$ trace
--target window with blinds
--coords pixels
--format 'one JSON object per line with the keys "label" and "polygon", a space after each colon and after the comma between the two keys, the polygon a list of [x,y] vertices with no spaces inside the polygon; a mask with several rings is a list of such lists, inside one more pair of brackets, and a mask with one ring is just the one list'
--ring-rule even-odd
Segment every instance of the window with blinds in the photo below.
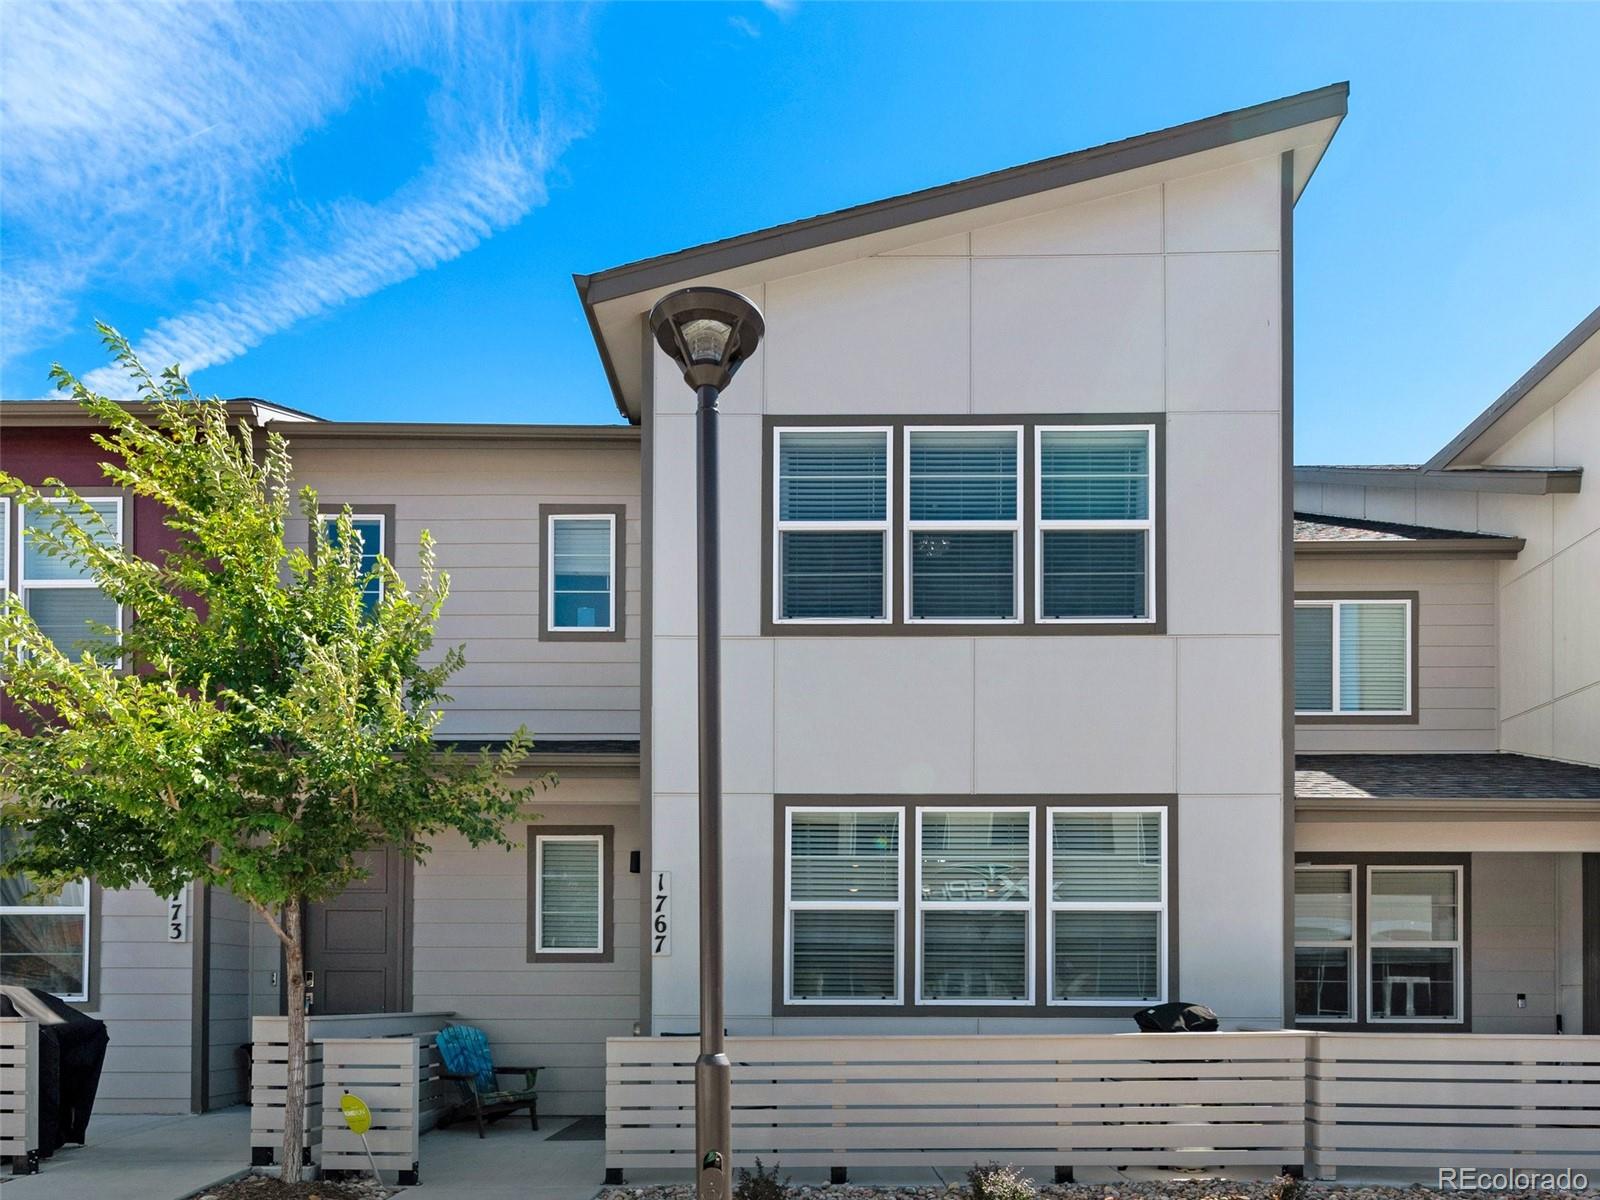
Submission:
{"label": "window with blinds", "polygon": [[1162,999],[1165,990],[1166,926],[1165,809],[1052,809],[1049,815],[1050,1003],[1061,1005],[1152,1002]]}
{"label": "window with blinds", "polygon": [[550,515],[547,533],[550,541],[547,595],[548,628],[555,631],[609,631],[615,629],[615,570],[616,518],[611,514]]}
{"label": "window with blinds", "polygon": [[907,582],[906,613],[911,621],[1012,621],[1019,618],[1018,573],[1020,521],[1019,428],[908,429],[906,442]]}
{"label": "window with blinds", "polygon": [[1296,867],[1294,903],[1295,941],[1294,974],[1296,1017],[1311,1022],[1348,1021],[1354,1019],[1355,981],[1355,868],[1350,866],[1300,866]]}
{"label": "window with blinds", "polygon": [[[38,507],[20,506],[19,513],[20,548],[17,587],[22,603],[41,631],[63,653],[76,659],[92,653],[99,658],[117,658],[105,632],[121,630],[121,607],[97,587],[87,567],[58,556],[34,539],[33,531],[48,527],[51,519]],[[118,497],[87,499],[88,506],[100,520],[101,526],[94,539],[102,545],[118,545],[123,541],[122,499]],[[65,504],[65,500],[47,503]]]}
{"label": "window with blinds", "polygon": [[[357,568],[364,581],[362,588],[362,606],[367,613],[375,611],[383,596],[383,579],[376,573],[378,559],[384,553],[386,516],[379,514],[352,514],[350,523],[353,536],[359,548]],[[338,515],[323,514],[322,519],[330,547],[339,546]]]}
{"label": "window with blinds", "polygon": [[900,809],[800,809],[787,809],[787,996],[790,1003],[886,1004],[900,1002],[900,954],[903,902]]}
{"label": "window with blinds", "polygon": [[1369,1019],[1376,1022],[1459,1021],[1462,978],[1462,871],[1457,867],[1373,866],[1368,871],[1367,922],[1369,997]]}
{"label": "window with blinds", "polygon": [[534,945],[537,952],[601,954],[605,951],[603,924],[604,908],[604,838],[598,834],[536,834],[535,932]]}
{"label": "window with blinds", "polygon": [[1031,1000],[1033,895],[1033,812],[1026,809],[918,810],[918,999],[925,1003],[1026,1003]]}
{"label": "window with blinds", "polygon": [[776,429],[776,501],[774,619],[784,622],[884,621],[888,618],[888,571],[890,430],[883,428],[817,429]]}
{"label": "window with blinds", "polygon": [[1152,426],[1040,428],[1037,432],[1038,565],[1036,587],[1037,609],[1040,621],[1141,621],[1151,619],[1153,608],[1151,591],[1154,572],[1153,474],[1152,469],[1154,434]]}
{"label": "window with blinds", "polygon": [[1295,710],[1300,715],[1402,716],[1411,714],[1412,618],[1410,599],[1348,599],[1296,601],[1294,622]]}

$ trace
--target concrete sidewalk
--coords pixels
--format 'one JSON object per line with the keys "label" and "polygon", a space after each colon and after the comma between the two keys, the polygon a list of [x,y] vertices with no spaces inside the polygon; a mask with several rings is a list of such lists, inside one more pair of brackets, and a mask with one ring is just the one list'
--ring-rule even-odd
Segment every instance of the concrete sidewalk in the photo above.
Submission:
{"label": "concrete sidewalk", "polygon": [[402,1200],[590,1200],[600,1189],[604,1175],[604,1140],[550,1140],[574,1122],[570,1117],[542,1117],[538,1133],[529,1129],[526,1122],[509,1119],[490,1127],[481,1141],[469,1122],[426,1134],[420,1142],[420,1185],[401,1193]]}
{"label": "concrete sidewalk", "polygon": [[63,1147],[41,1165],[37,1175],[13,1177],[0,1175],[0,1195],[5,1200],[175,1200],[245,1170],[249,1154],[249,1108],[241,1106],[203,1115],[163,1116],[96,1116],[90,1121],[87,1145]]}

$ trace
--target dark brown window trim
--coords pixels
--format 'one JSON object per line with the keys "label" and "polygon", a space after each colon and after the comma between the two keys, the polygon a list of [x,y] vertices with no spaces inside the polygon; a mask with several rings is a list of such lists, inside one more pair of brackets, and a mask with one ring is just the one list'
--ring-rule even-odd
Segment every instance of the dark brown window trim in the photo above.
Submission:
{"label": "dark brown window trim", "polygon": [[[1167,501],[1165,413],[1131,412],[1124,413],[1012,414],[839,415],[764,415],[762,426],[762,532],[761,637],[847,636],[852,637],[978,637],[1163,635],[1167,627],[1166,565]],[[1067,622],[1038,620],[1035,610],[1035,536],[1037,525],[1033,451],[1036,428],[1075,425],[1152,425],[1154,432],[1152,471],[1156,497],[1154,514],[1155,574],[1151,590],[1155,618],[1147,622]],[[951,623],[908,621],[905,615],[905,490],[900,477],[907,429],[960,425],[1020,427],[1022,440],[1020,536],[1021,620],[1013,621]],[[888,567],[891,596],[889,620],[830,623],[788,623],[774,620],[775,555],[774,536],[774,430],[778,428],[875,426],[890,428],[891,482]]]}
{"label": "dark brown window trim", "polygon": [[[1294,1027],[1325,1032],[1468,1033],[1472,1031],[1471,993],[1472,989],[1471,954],[1471,855],[1433,852],[1366,852],[1345,854],[1334,852],[1308,852],[1295,855],[1295,865],[1351,866],[1355,869],[1355,915],[1356,1003],[1357,1021],[1323,1022],[1296,1019]],[[1462,981],[1460,1000],[1462,1019],[1458,1022],[1371,1021],[1367,1017],[1371,985],[1366,973],[1368,939],[1367,916],[1367,870],[1373,866],[1455,867],[1460,869],[1462,894],[1460,898]]]}
{"label": "dark brown window trim", "polygon": [[[540,568],[538,580],[538,640],[554,642],[620,642],[626,640],[626,506],[621,504],[540,504],[539,511]],[[585,516],[613,518],[615,568],[612,581],[614,628],[610,630],[554,629],[549,626],[552,615],[548,601],[549,582],[552,572],[553,539],[549,535],[551,517],[581,517]]]}
{"label": "dark brown window trim", "polygon": [[[1410,602],[1409,657],[1410,713],[1401,715],[1333,714],[1311,715],[1294,714],[1294,719],[1297,725],[1331,725],[1352,726],[1419,725],[1420,718],[1420,593],[1414,590],[1386,591],[1343,590],[1339,591],[1295,591],[1294,601],[1367,600],[1404,600]],[[1284,636],[1290,647],[1289,660],[1292,664],[1293,620]],[[1293,682],[1291,678],[1287,692],[1289,706],[1293,706]]]}
{"label": "dark brown window trim", "polygon": [[[526,918],[527,962],[538,964],[592,964],[613,962],[615,946],[615,894],[614,827],[607,825],[531,826],[527,827],[527,861],[528,877]],[[603,911],[601,915],[602,950],[597,952],[539,951],[535,943],[535,915],[538,897],[537,841],[552,836],[597,836],[601,838],[601,852]]]}
{"label": "dark brown window trim", "polygon": [[[1167,1000],[1179,996],[1178,812],[1176,794],[1052,795],[1026,794],[1014,795],[775,795],[774,800],[774,903],[772,967],[772,1012],[774,1016],[928,1018],[979,1016],[1061,1020],[1130,1017],[1146,1003],[1123,1005],[1054,1005],[1047,1003],[1049,936],[1049,905],[1045,891],[1050,851],[1045,834],[1048,810],[1103,807],[1158,807],[1165,808]],[[911,857],[915,852],[914,824],[917,809],[998,808],[1026,807],[1034,810],[1033,1002],[1026,1004],[919,1004],[914,1002],[917,898],[913,894],[915,872]],[[787,953],[787,810],[795,808],[886,808],[902,809],[901,843],[904,867],[900,977],[900,1004],[790,1003],[786,997]]]}

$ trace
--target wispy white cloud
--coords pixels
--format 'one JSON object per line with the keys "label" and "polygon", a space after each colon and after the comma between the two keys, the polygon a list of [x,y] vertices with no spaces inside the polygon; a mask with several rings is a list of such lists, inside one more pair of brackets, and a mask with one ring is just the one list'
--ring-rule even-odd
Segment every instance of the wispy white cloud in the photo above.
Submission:
{"label": "wispy white cloud", "polygon": [[[0,55],[0,115],[5,137],[0,317],[7,329],[3,359],[34,349],[81,320],[79,298],[110,280],[195,297],[133,338],[152,366],[180,360],[189,371],[226,362],[295,322],[380,290],[468,251],[543,202],[545,174],[564,147],[583,131],[582,92],[571,84],[584,62],[584,16],[580,10],[405,5],[12,5]],[[438,81],[427,104],[427,162],[382,201],[283,202],[285,161],[297,144],[395,72],[421,70]],[[89,381],[107,388],[121,382],[113,373],[96,372]]]}

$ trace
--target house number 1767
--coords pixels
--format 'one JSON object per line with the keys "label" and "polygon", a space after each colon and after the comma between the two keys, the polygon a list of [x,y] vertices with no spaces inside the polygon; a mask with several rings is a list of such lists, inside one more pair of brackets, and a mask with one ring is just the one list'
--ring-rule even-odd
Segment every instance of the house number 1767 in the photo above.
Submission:
{"label": "house number 1767", "polygon": [[652,957],[669,956],[671,951],[670,932],[671,915],[670,898],[670,872],[658,871],[653,873],[654,884],[651,911],[651,935]]}

